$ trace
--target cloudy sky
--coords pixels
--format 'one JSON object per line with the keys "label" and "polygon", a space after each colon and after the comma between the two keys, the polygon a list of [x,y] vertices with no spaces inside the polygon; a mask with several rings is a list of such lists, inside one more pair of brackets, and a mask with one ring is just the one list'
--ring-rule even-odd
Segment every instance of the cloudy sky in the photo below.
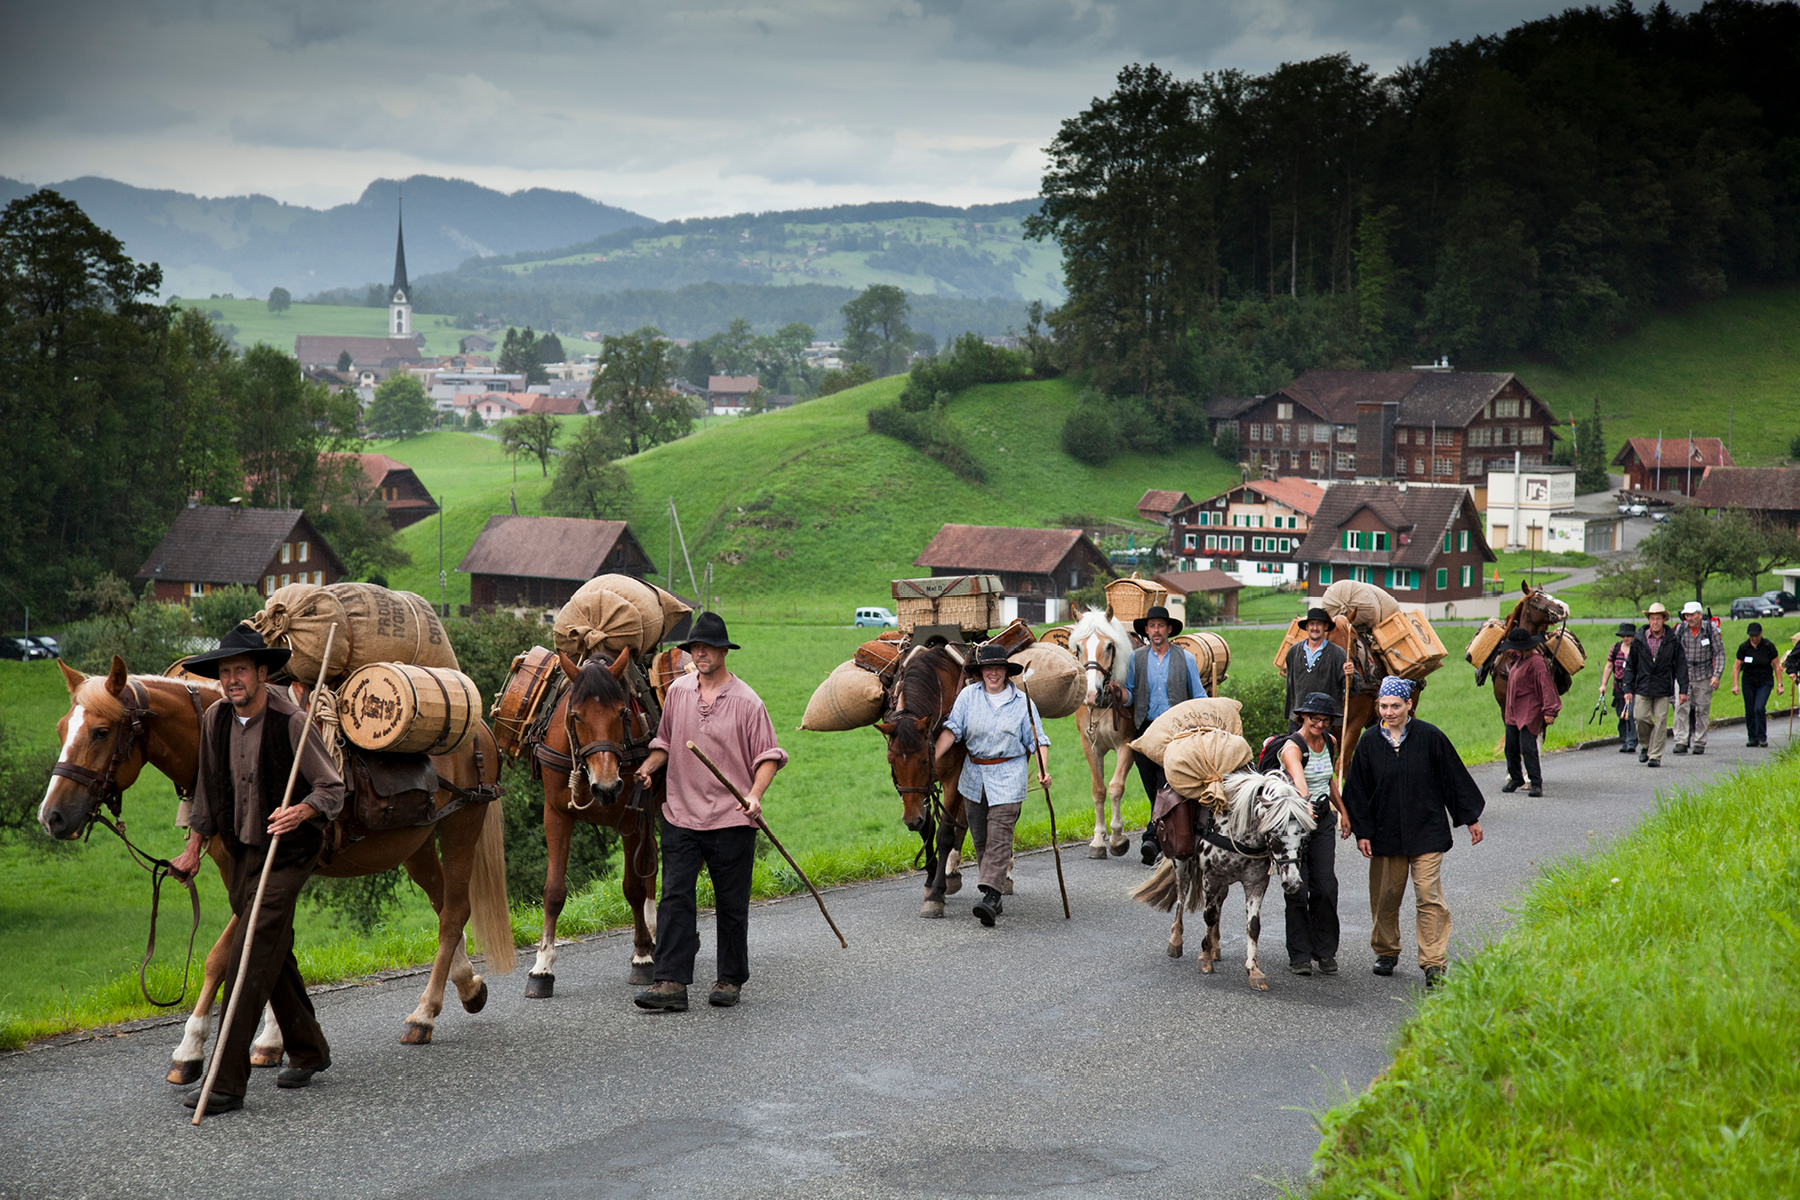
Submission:
{"label": "cloudy sky", "polygon": [[1047,141],[1130,61],[1152,61],[1183,74],[1231,66],[1253,71],[1342,49],[1383,71],[1448,40],[1497,31],[1560,6],[1548,0],[771,0],[761,4],[674,0],[69,0],[28,6],[11,0],[0,86],[0,174],[40,184],[88,174],[214,196],[257,192],[316,207],[353,200],[371,179],[432,172],[509,190],[533,185],[567,189],[660,218],[886,199],[924,199],[961,205],[1035,195]]}

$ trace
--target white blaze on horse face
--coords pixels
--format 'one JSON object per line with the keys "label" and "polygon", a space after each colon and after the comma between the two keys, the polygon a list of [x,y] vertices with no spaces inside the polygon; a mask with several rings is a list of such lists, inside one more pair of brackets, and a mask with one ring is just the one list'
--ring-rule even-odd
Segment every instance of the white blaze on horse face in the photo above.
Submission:
{"label": "white blaze on horse face", "polygon": [[[1101,669],[1097,665],[1088,667],[1085,673],[1087,682],[1086,703],[1089,707],[1094,706],[1106,681]],[[1092,633],[1082,644],[1084,662],[1091,664],[1100,664],[1102,648],[1106,641],[1100,633]]]}
{"label": "white blaze on horse face", "polygon": [[[72,763],[72,753],[80,732],[85,724],[85,707],[76,703],[71,711],[66,739],[60,753],[59,762]],[[44,798],[37,813],[38,823],[43,824],[52,797],[60,777],[53,776],[48,783]]]}

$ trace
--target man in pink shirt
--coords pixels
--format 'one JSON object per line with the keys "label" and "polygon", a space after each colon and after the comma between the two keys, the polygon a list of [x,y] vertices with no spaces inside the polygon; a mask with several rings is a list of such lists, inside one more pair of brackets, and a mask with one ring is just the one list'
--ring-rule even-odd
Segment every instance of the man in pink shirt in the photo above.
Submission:
{"label": "man in pink shirt", "polygon": [[[728,651],[741,648],[730,640],[720,616],[704,611],[695,622],[691,640],[680,646],[693,657],[696,673],[681,677],[670,688],[650,755],[638,769],[637,778],[648,789],[655,771],[667,766],[667,787],[660,828],[663,863],[662,895],[658,907],[653,986],[634,997],[636,1005],[647,1010],[684,1012],[698,949],[696,883],[701,865],[706,865],[715,893],[718,974],[707,999],[716,1007],[736,1006],[748,977],[747,930],[756,829],[763,794],[788,756],[777,744],[767,709],[754,691],[725,667]],[[750,806],[748,813],[686,746],[692,740],[743,792]]]}

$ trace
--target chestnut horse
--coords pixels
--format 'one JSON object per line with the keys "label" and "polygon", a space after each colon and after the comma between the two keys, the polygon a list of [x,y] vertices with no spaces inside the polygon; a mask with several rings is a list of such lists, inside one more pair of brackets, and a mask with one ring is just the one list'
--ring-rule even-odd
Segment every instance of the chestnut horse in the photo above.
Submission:
{"label": "chestnut horse", "polygon": [[901,798],[905,827],[920,834],[927,873],[921,917],[943,918],[945,896],[961,890],[960,853],[967,825],[958,784],[967,753],[961,741],[949,748],[941,765],[934,756],[935,742],[964,682],[964,661],[948,648],[918,648],[907,653],[889,696],[888,712],[876,728],[885,736],[892,780]]}
{"label": "chestnut horse", "polygon": [[[1082,662],[1086,677],[1086,701],[1073,714],[1090,771],[1095,823],[1087,857],[1097,859],[1126,854],[1131,840],[1123,830],[1122,797],[1134,758],[1128,743],[1136,737],[1135,724],[1122,696],[1133,651],[1129,630],[1108,608],[1085,612],[1068,634],[1067,648]],[[1116,753],[1115,768],[1109,780],[1105,773],[1106,754]],[[1106,805],[1111,802],[1110,838],[1106,817]]]}
{"label": "chestnut horse", "polygon": [[563,673],[573,685],[557,699],[532,754],[543,769],[545,838],[548,857],[542,935],[526,986],[527,998],[550,998],[554,993],[557,923],[567,897],[566,874],[572,834],[576,821],[617,829],[622,836],[622,892],[633,917],[634,939],[628,983],[648,986],[652,981],[658,851],[655,824],[665,795],[661,773],[653,795],[639,799],[633,773],[646,756],[657,720],[635,696],[630,681],[630,654],[600,651],[578,664],[566,654],[557,654]]}
{"label": "chestnut horse", "polygon": [[[1578,650],[1582,648],[1579,640],[1566,626],[1569,610],[1566,604],[1549,593],[1524,582],[1520,585],[1523,595],[1505,621],[1505,630],[1521,624],[1533,635],[1570,638]],[[1485,664],[1477,664],[1477,683],[1484,672],[1490,676],[1496,702],[1503,712],[1505,708],[1507,677],[1516,655],[1505,650],[1503,643]],[[1546,659],[1559,694],[1565,694],[1571,684],[1571,677],[1558,661],[1551,645],[1541,644],[1527,653],[1541,654]],[[1565,623],[1559,634],[1552,628],[1559,623]]]}
{"label": "chestnut horse", "polygon": [[[76,839],[92,824],[103,801],[115,803],[148,763],[169,778],[183,796],[191,797],[198,775],[201,709],[221,697],[212,681],[128,675],[125,662],[116,656],[108,675],[87,677],[62,664],[72,706],[56,728],[63,748],[38,813],[39,823],[52,838]],[[341,879],[376,874],[400,864],[427,894],[439,917],[438,952],[419,1004],[405,1020],[404,1044],[430,1043],[448,982],[454,983],[465,1011],[479,1012],[487,1001],[487,986],[464,952],[464,928],[472,916],[491,969],[505,975],[514,968],[514,949],[506,901],[502,813],[494,802],[458,806],[435,824],[371,833],[338,849],[316,873]],[[235,916],[205,959],[205,978],[168,1075],[170,1083],[192,1083],[200,1075],[214,998],[222,984],[236,922]],[[444,787],[436,794],[438,809],[458,803],[455,792],[492,784],[498,779],[498,756],[491,734],[483,724],[475,743],[454,755],[432,759]],[[279,1065],[282,1050],[267,1019],[254,1056],[258,1066]],[[220,838],[208,848],[223,874],[228,859]]]}

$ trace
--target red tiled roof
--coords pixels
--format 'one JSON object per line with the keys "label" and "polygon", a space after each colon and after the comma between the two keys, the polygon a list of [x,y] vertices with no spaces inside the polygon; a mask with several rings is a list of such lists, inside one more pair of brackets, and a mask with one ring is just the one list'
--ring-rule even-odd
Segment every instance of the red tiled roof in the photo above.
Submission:
{"label": "red tiled roof", "polygon": [[[1338,483],[1329,488],[1295,557],[1300,562],[1329,562],[1412,567],[1428,567],[1439,555],[1443,537],[1466,511],[1485,562],[1495,557],[1483,539],[1480,519],[1466,488],[1408,487],[1396,484],[1364,483]],[[1366,507],[1391,530],[1406,537],[1396,536],[1388,551],[1346,551],[1339,546],[1339,533],[1355,514]]]}
{"label": "red tiled roof", "polygon": [[1697,468],[1709,466],[1736,467],[1735,463],[1718,437],[1692,438],[1665,438],[1630,438],[1612,461],[1612,465],[1625,465],[1628,461],[1627,454],[1634,454],[1638,463],[1652,469],[1681,470],[1691,465]]}
{"label": "red tiled roof", "polygon": [[1147,491],[1137,504],[1135,509],[1140,513],[1150,513],[1159,516],[1166,516],[1189,503],[1189,498],[1184,491],[1151,489]]}
{"label": "red tiled roof", "polygon": [[1214,569],[1158,573],[1154,580],[1163,585],[1171,594],[1184,595],[1238,590],[1247,586],[1228,573]]}
{"label": "red tiled roof", "polygon": [[709,379],[707,390],[712,393],[746,395],[756,390],[761,386],[757,375],[740,376],[712,375]]}
{"label": "red tiled roof", "polygon": [[342,352],[348,351],[355,365],[364,368],[382,365],[390,359],[401,359],[413,364],[421,361],[417,342],[411,337],[384,338],[299,335],[295,340],[295,353],[302,367],[335,367]]}
{"label": "red tiled roof", "polygon": [[1250,481],[1244,486],[1310,517],[1316,513],[1325,493],[1325,489],[1320,483],[1300,477],[1289,476],[1271,480]]}
{"label": "red tiled roof", "polygon": [[1094,557],[1103,561],[1103,557],[1081,529],[1039,529],[945,524],[914,562],[917,566],[977,572],[1011,572],[1029,574],[1051,574],[1079,544],[1086,543]]}
{"label": "red tiled roof", "polygon": [[636,543],[625,522],[572,518],[496,515],[491,517],[456,570],[466,573],[583,581],[600,574],[621,538]]}

